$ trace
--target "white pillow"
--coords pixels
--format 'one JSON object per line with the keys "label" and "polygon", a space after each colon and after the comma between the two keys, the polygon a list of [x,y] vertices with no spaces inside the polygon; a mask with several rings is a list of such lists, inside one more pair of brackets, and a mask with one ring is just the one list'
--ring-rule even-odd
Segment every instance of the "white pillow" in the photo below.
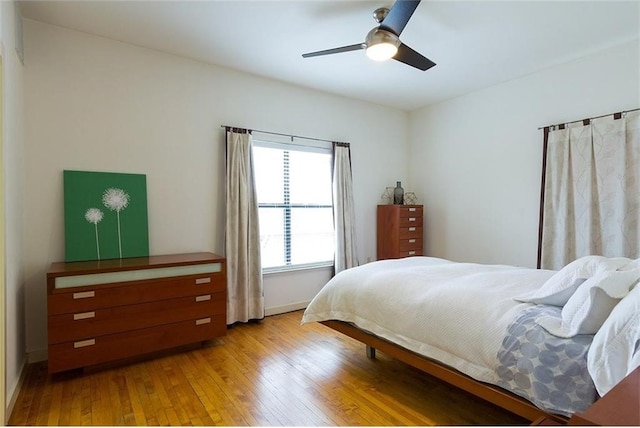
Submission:
{"label": "white pillow", "polygon": [[627,295],[640,278],[640,269],[625,271],[607,271],[601,272],[581,284],[562,309],[560,318],[553,316],[541,316],[535,321],[553,335],[565,338],[572,337],[578,334],[595,334],[602,325],[618,302]]}
{"label": "white pillow", "polygon": [[633,260],[617,269],[621,271],[636,269],[640,268],[640,258]]}
{"label": "white pillow", "polygon": [[609,258],[602,256],[585,256],[570,263],[555,274],[543,284],[541,288],[530,294],[515,298],[515,300],[526,303],[543,304],[558,306],[564,306],[576,290],[585,280],[602,271],[613,271],[627,264],[632,260],[625,258]]}
{"label": "white pillow", "polygon": [[613,310],[594,337],[587,356],[587,367],[590,375],[600,396],[605,394],[636,368],[640,366],[640,285],[637,285]]}

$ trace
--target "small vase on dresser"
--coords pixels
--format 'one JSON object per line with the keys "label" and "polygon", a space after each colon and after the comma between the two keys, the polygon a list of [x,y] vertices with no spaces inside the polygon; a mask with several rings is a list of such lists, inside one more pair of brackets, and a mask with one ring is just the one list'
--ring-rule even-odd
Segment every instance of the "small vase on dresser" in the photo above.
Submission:
{"label": "small vase on dresser", "polygon": [[402,205],[404,202],[404,190],[401,185],[401,181],[397,181],[397,184],[395,188],[394,187],[393,196],[394,204],[398,205]]}

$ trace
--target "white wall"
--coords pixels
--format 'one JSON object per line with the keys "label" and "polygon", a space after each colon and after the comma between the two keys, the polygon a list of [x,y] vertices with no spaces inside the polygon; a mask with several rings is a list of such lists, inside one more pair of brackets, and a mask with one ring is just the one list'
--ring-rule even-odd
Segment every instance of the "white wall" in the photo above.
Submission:
{"label": "white wall", "polygon": [[3,162],[2,169],[4,184],[5,227],[2,232],[5,244],[5,262],[6,268],[5,277],[0,279],[4,284],[6,296],[3,321],[6,328],[6,353],[5,357],[6,369],[6,391],[7,405],[12,406],[10,400],[14,398],[20,375],[25,363],[25,309],[23,280],[22,210],[23,186],[23,130],[24,126],[23,105],[23,69],[22,64],[15,50],[15,24],[14,2],[2,1],[0,5],[0,39],[4,68],[3,97],[4,95],[3,152]]}
{"label": "white wall", "polygon": [[461,261],[510,264],[535,267],[537,258],[538,218],[542,155],[542,131],[537,127],[640,107],[640,46],[635,41],[586,57],[411,113],[410,178],[416,190],[425,202],[425,238],[426,254]]}
{"label": "white wall", "polygon": [[[46,350],[46,307],[45,274],[50,262],[64,260],[64,240],[62,171],[66,169],[139,173],[147,175],[150,254],[199,251],[223,252],[224,136],[221,124],[341,141],[351,142],[360,258],[375,257],[375,207],[384,188],[405,178],[408,148],[408,113],[322,93],[170,55],[25,19],[25,99],[26,121],[24,223],[27,323],[27,352]],[[265,301],[268,310],[310,300],[329,277],[329,271],[268,276],[265,280]]]}

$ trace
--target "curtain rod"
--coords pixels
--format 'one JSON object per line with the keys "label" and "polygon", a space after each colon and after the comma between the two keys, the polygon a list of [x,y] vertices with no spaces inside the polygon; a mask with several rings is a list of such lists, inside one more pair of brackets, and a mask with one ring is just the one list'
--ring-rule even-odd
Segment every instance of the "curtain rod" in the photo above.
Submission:
{"label": "curtain rod", "polygon": [[[246,131],[251,132],[255,131],[256,132],[268,134],[288,137],[293,138],[299,138],[316,141],[333,143],[346,144],[348,145],[350,143],[343,143],[330,140],[302,136],[273,132],[254,129],[246,129]],[[221,128],[230,129],[244,129],[246,128],[234,127],[225,125],[221,125]]]}
{"label": "curtain rod", "polygon": [[559,124],[549,125],[544,127],[540,127],[536,128],[539,130],[543,129],[547,127],[551,127],[570,124],[575,123],[587,121],[592,121],[590,120],[601,118],[612,115],[619,114],[623,115],[627,113],[636,111],[640,110],[640,108],[637,108],[629,110],[613,113],[597,116],[579,120],[577,120],[566,122]]}

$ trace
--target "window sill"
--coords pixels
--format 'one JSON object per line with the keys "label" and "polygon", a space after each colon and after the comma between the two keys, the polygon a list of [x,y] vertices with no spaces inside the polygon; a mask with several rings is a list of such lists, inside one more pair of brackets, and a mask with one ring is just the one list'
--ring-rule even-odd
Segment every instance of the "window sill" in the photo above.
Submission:
{"label": "window sill", "polygon": [[333,268],[333,262],[324,262],[320,263],[315,263],[305,264],[290,266],[286,266],[267,268],[263,268],[262,271],[263,275],[277,274],[295,271],[301,271],[318,269],[329,268]]}

